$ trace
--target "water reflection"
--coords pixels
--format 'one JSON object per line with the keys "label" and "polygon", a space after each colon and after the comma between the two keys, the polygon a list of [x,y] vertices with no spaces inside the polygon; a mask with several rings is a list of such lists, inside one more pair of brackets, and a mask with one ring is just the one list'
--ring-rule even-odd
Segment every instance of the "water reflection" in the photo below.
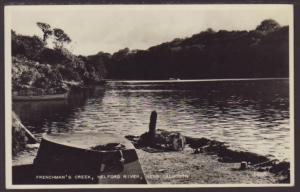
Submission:
{"label": "water reflection", "polygon": [[157,128],[180,131],[187,135],[221,140],[227,142],[234,148],[239,148],[263,154],[272,154],[279,158],[289,158],[290,135],[289,128],[289,91],[288,80],[267,80],[265,81],[187,82],[159,83],[132,83],[112,82],[107,84],[105,88],[97,87],[74,93],[68,101],[38,102],[14,102],[14,109],[21,117],[25,125],[38,134],[47,131],[99,131],[116,133],[121,135],[134,134],[140,134],[146,131],[148,126],[150,113],[155,109],[158,113]]}
{"label": "water reflection", "polygon": [[73,131],[73,127],[72,125],[75,121],[79,114],[85,111],[88,99],[97,95],[98,101],[101,101],[104,95],[104,90],[102,89],[89,88],[82,92],[72,91],[68,100],[63,100],[36,101],[13,101],[13,109],[20,118],[23,124],[39,138],[40,138],[42,133],[59,132],[66,132]]}

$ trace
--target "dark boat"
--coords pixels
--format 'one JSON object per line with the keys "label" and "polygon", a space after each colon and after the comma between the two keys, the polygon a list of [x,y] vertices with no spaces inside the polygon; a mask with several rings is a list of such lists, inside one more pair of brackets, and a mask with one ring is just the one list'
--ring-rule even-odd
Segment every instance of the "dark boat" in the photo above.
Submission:
{"label": "dark boat", "polygon": [[68,93],[65,93],[61,94],[45,95],[13,95],[13,97],[12,97],[14,101],[33,101],[50,100],[56,100],[67,99],[68,97]]}
{"label": "dark boat", "polygon": [[43,136],[36,158],[34,160],[33,164],[17,166],[13,166],[13,184],[145,184],[147,183],[137,156],[134,146],[124,138],[108,133],[60,133],[58,134],[47,134]]}

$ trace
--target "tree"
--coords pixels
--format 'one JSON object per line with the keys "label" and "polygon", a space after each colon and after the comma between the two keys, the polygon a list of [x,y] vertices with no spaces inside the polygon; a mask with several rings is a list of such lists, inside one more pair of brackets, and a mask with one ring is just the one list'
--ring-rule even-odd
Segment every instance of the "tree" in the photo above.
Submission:
{"label": "tree", "polygon": [[38,55],[42,52],[45,47],[45,44],[40,37],[36,36],[28,36],[16,34],[16,32],[14,31],[12,31],[12,36],[11,42],[12,42],[11,46],[12,50],[12,55],[14,56],[21,55],[33,60],[37,59]]}
{"label": "tree", "polygon": [[70,37],[61,29],[57,28],[54,28],[53,30],[55,41],[54,40],[55,47],[60,49],[62,48],[64,43],[70,43],[71,41]]}
{"label": "tree", "polygon": [[37,22],[37,26],[43,31],[43,40],[45,43],[47,39],[51,34],[52,36],[53,31],[52,33],[51,26],[49,24],[40,22]]}
{"label": "tree", "polygon": [[257,25],[256,31],[265,32],[265,33],[272,32],[280,28],[280,25],[275,20],[271,19],[267,19],[263,21],[262,21],[258,27]]}
{"label": "tree", "polygon": [[207,28],[205,32],[213,34],[211,33],[215,33],[215,31],[211,28]]}

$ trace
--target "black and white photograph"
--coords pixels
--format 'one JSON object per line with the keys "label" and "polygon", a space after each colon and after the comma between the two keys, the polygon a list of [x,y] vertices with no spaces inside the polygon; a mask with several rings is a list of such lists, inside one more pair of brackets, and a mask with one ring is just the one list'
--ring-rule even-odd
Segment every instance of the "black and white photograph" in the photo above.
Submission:
{"label": "black and white photograph", "polygon": [[5,5],[5,101],[6,185],[8,189],[76,188],[139,187],[257,187],[294,186],[294,90],[293,5],[283,4],[203,4],[141,5]]}

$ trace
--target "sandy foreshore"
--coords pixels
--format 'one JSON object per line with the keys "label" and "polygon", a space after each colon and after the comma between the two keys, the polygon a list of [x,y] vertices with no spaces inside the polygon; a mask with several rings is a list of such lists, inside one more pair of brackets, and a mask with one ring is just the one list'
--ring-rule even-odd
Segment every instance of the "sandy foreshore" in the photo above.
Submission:
{"label": "sandy foreshore", "polygon": [[[208,155],[203,153],[197,154],[193,154],[193,150],[187,146],[183,151],[177,152],[147,152],[141,149],[136,150],[143,170],[147,180],[148,184],[273,184],[278,183],[280,177],[266,171],[261,172],[252,170],[239,170],[240,164],[238,163],[226,163],[218,161],[218,157],[214,155]],[[32,163],[38,150],[38,144],[33,145],[29,145],[25,150],[20,152],[15,156],[13,158],[12,164],[17,165],[28,164]]]}
{"label": "sandy foreshore", "polygon": [[170,152],[152,153],[146,152],[140,149],[136,149],[145,175],[149,184],[271,184],[278,183],[279,177],[269,172],[265,171],[261,172],[252,170],[239,170],[241,164],[237,163],[227,163],[219,162],[217,156],[200,153],[201,154],[194,154],[191,148],[186,147],[182,152]]}

